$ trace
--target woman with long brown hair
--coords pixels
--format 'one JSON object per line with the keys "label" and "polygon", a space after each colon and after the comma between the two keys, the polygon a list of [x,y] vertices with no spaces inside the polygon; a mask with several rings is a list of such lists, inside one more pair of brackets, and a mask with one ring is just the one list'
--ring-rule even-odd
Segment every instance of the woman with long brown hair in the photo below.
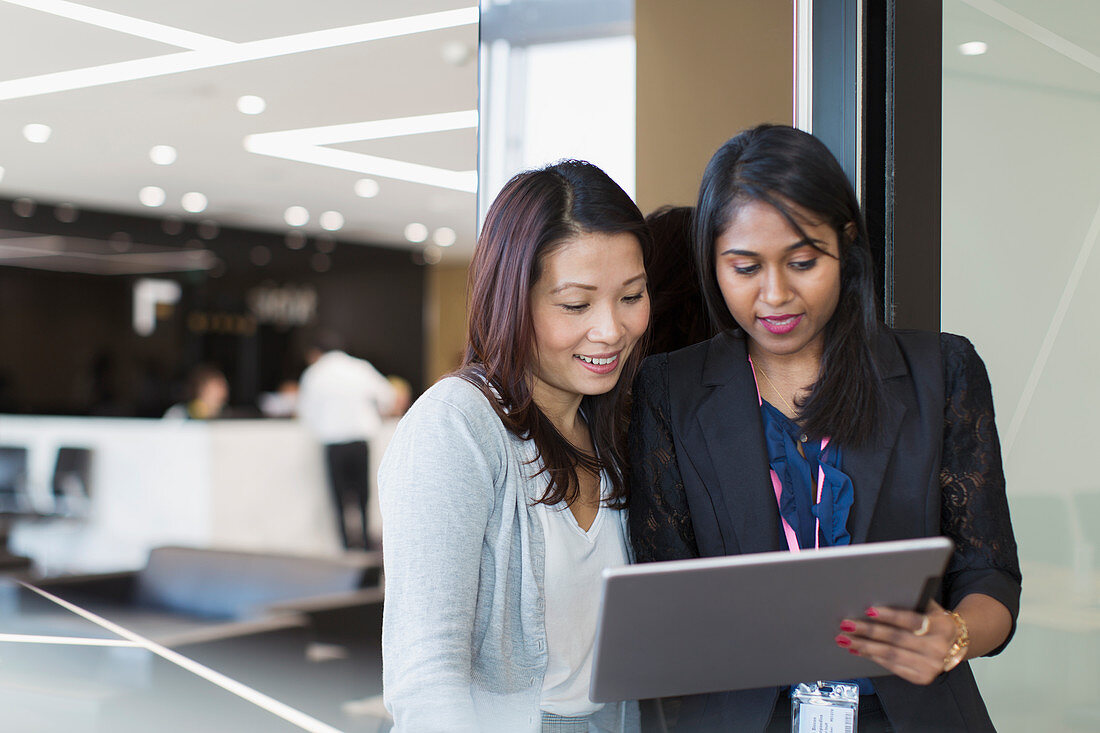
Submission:
{"label": "woman with long brown hair", "polygon": [[471,267],[468,342],[463,368],[426,391],[397,428],[379,473],[387,592],[383,631],[384,695],[398,731],[425,733],[431,731],[624,731],[637,729],[636,705],[591,703],[588,692],[601,570],[627,562],[623,429],[626,417],[622,396],[636,369],[650,313],[644,265],[650,239],[641,213],[627,195],[599,168],[579,161],[567,161],[513,177],[490,207]]}

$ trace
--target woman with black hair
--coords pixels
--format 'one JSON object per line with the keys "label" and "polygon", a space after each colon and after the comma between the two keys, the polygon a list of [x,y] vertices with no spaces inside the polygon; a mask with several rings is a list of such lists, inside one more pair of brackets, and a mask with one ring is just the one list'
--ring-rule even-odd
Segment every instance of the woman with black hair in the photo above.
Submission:
{"label": "woman with black hair", "polygon": [[648,214],[645,220],[653,236],[653,251],[647,267],[651,300],[651,317],[649,339],[649,353],[673,351],[705,340],[714,334],[700,290],[692,250],[693,208],[684,206],[664,206]]}
{"label": "woman with black hair", "polygon": [[386,585],[383,631],[384,699],[395,720],[395,733],[625,733],[638,730],[636,703],[597,704],[588,699],[602,570],[629,561],[625,504],[625,397],[642,352],[650,312],[644,263],[651,241],[642,215],[626,193],[595,165],[567,160],[547,168],[518,174],[503,188],[488,211],[470,271],[468,339],[463,368],[431,387],[411,408],[397,428],[379,471]]}
{"label": "woman with black hair", "polygon": [[[720,334],[707,342],[646,360],[636,381],[629,453],[633,471],[630,502],[631,534],[638,562],[773,551],[945,535],[957,544],[938,597],[925,614],[890,608],[869,607],[864,618],[843,620],[837,630],[838,653],[857,653],[881,665],[889,675],[860,681],[859,730],[969,731],[993,729],[966,659],[999,653],[1012,637],[1019,603],[1020,574],[1009,516],[989,383],[983,363],[967,340],[955,335],[900,331],[886,328],[876,315],[871,260],[864,221],[848,180],[828,149],[812,136],[789,127],[766,125],[741,133],[721,147],[706,168],[695,213],[694,252],[706,305]],[[684,698],[677,721],[682,730],[790,730],[790,703],[785,689],[768,688]]]}

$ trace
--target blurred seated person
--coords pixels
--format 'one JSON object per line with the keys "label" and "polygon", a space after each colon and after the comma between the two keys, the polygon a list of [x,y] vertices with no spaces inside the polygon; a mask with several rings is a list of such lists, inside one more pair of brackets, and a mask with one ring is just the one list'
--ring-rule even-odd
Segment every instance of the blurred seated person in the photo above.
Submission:
{"label": "blurred seated person", "polygon": [[709,339],[713,334],[700,288],[692,253],[693,207],[681,206],[664,206],[650,213],[646,218],[654,243],[650,261],[647,265],[648,285],[651,301],[651,317],[649,353],[653,354],[673,351]]}
{"label": "blurred seated person", "polygon": [[229,394],[228,382],[222,371],[211,365],[203,365],[194,368],[188,378],[188,401],[171,406],[164,414],[164,418],[181,420],[185,419],[202,420],[215,419],[225,416],[225,409]]}

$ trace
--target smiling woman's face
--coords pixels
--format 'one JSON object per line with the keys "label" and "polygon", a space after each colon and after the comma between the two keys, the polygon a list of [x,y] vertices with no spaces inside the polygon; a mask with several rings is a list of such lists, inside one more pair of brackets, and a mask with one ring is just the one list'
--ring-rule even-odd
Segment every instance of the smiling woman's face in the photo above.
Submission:
{"label": "smiling woman's face", "polygon": [[623,365],[649,324],[649,304],[641,245],[632,234],[583,233],[556,248],[543,258],[541,275],[531,290],[530,301],[534,329],[535,357],[533,395],[540,408],[575,403],[581,396],[603,394],[615,387]]}
{"label": "smiling woman's face", "polygon": [[741,206],[729,227],[715,240],[715,261],[717,281],[731,315],[760,350],[769,355],[788,356],[810,353],[820,355],[824,339],[824,329],[835,311],[840,295],[839,237],[829,224],[813,224],[814,218],[792,206],[792,214],[800,220],[805,236],[792,226],[780,212],[766,203],[751,201]]}

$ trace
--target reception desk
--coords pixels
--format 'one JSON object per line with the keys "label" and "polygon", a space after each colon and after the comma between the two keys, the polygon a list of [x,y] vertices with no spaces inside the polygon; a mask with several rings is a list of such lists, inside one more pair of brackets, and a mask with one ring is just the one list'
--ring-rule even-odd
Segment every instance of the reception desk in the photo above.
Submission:
{"label": "reception desk", "polygon": [[[207,422],[112,418],[73,418],[1,415],[0,445],[27,448],[27,492],[33,515],[15,520],[8,544],[12,552],[32,558],[38,570],[49,574],[130,569],[142,566],[151,547],[171,544],[314,555],[333,555],[341,550],[320,448],[294,420],[232,420]],[[59,516],[52,488],[55,463],[61,446],[91,450],[87,503],[69,503],[64,516]],[[372,445],[372,475],[395,424],[390,422]],[[379,535],[377,499],[373,496],[372,529]]]}

